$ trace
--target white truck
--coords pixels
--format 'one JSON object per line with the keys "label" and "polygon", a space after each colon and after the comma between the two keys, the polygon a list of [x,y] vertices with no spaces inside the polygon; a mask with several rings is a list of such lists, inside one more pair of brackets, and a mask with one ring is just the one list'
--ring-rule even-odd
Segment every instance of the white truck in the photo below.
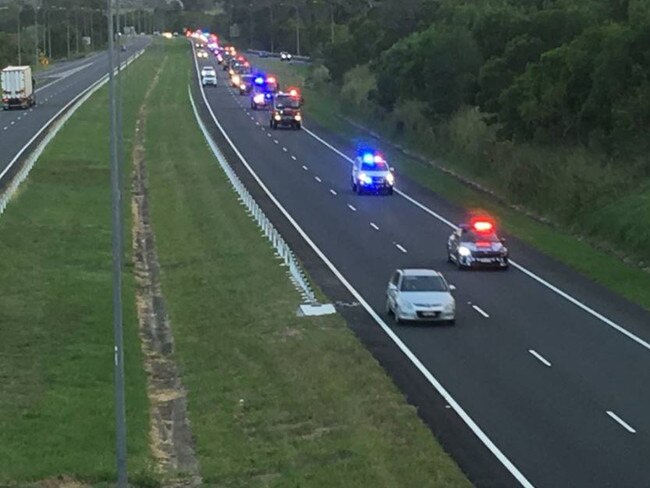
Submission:
{"label": "white truck", "polygon": [[36,104],[33,82],[32,73],[30,66],[10,66],[3,69],[1,73],[2,101],[3,110],[8,110],[15,107],[26,109]]}

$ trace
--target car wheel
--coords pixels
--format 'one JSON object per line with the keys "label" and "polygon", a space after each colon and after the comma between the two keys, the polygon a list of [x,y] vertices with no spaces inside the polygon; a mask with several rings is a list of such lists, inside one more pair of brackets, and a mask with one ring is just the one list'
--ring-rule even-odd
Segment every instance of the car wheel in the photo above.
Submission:
{"label": "car wheel", "polygon": [[352,187],[352,191],[356,193],[357,191],[357,185],[353,180],[351,185]]}
{"label": "car wheel", "polygon": [[447,248],[447,262],[449,263],[453,263],[453,260],[449,248]]}
{"label": "car wheel", "polygon": [[394,322],[396,325],[402,325],[403,323],[403,322],[399,317],[399,311],[398,307],[396,307],[393,312],[393,316]]}
{"label": "car wheel", "polygon": [[456,265],[458,269],[459,270],[461,271],[465,269],[466,268],[461,262],[460,258],[458,254],[456,254]]}
{"label": "car wheel", "polygon": [[452,319],[447,321],[448,325],[453,326],[455,325],[455,319]]}
{"label": "car wheel", "polygon": [[357,184],[357,188],[356,191],[358,195],[362,195],[364,190],[363,189],[362,185]]}
{"label": "car wheel", "polygon": [[387,315],[391,315],[393,312],[390,306],[390,303],[388,298],[386,298],[385,307],[385,312]]}
{"label": "car wheel", "polygon": [[301,128],[301,123],[299,122],[295,124],[295,126],[296,130],[300,130]]}
{"label": "car wheel", "polygon": [[391,187],[387,190],[387,194],[389,195],[393,195],[394,191],[393,187]]}

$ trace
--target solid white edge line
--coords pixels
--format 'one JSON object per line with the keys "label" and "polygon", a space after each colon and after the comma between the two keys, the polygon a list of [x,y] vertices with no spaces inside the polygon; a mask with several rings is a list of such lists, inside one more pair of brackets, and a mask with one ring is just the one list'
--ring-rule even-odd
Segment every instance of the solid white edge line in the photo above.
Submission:
{"label": "solid white edge line", "polygon": [[636,430],[627,423],[612,411],[607,410],[609,411],[606,411],[607,415],[611,417],[613,419],[629,432],[633,434],[636,434]]}
{"label": "solid white edge line", "polygon": [[[229,137],[217,119],[208,101],[202,86],[198,84],[204,103],[210,114],[213,121],[234,152],[247,170],[273,203],[312,249],[369,314],[388,336],[423,375],[427,381],[431,384],[479,439],[524,488],[535,488],[508,458],[492,441],[456,401],[451,395],[396,334],[391,329],[341,273],[304,231],[297,222],[282,205],[258,176]],[[198,63],[193,55],[197,78],[199,74]],[[191,42],[193,52],[194,47]]]}
{"label": "solid white edge line", "polygon": [[375,224],[372,222],[371,221],[370,225],[372,228],[378,231],[379,231],[379,227]]}
{"label": "solid white edge line", "polygon": [[538,353],[534,350],[530,349],[527,351],[546,366],[549,367],[551,367],[551,363]]}
{"label": "solid white edge line", "polygon": [[[59,117],[63,113],[78,100],[82,98],[85,94],[99,84],[104,83],[108,80],[108,74],[105,74],[98,80],[80,93],[72,99],[44,124],[37,132],[19,151],[0,174],[0,181],[19,159],[30,145],[46,130],[49,128],[53,121]],[[128,60],[124,62],[124,67],[128,66],[133,61],[139,57],[144,51],[145,47]],[[114,73],[118,72],[117,68],[115,68]]]}
{"label": "solid white edge line", "polygon": [[401,252],[405,253],[409,252],[401,245],[396,243],[395,245]]}
{"label": "solid white edge line", "polygon": [[489,318],[490,316],[482,309],[476,305],[472,305],[472,308],[485,318]]}
{"label": "solid white edge line", "polygon": [[[517,269],[547,288],[581,309],[640,345],[650,351],[650,343],[642,339],[613,321],[552,284],[516,262],[510,259],[510,264]],[[450,221],[400,190],[395,187],[395,192],[419,208],[454,229],[458,227]],[[323,139],[308,129],[303,126],[304,131],[350,163],[354,162],[353,160]]]}

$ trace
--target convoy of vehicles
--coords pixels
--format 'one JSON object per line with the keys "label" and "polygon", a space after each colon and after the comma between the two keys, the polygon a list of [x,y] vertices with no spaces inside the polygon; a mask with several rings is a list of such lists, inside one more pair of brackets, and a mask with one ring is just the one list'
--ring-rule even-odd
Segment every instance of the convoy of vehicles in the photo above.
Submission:
{"label": "convoy of vehicles", "polygon": [[[410,269],[396,269],[389,282],[386,293],[386,313],[392,316],[396,324],[407,322],[438,322],[454,324],[456,319],[456,304],[452,293],[456,288],[448,283],[441,272],[431,269],[418,268]],[[302,106],[304,101],[297,89],[293,88],[281,92],[279,82],[276,76],[253,71],[250,63],[231,46],[213,50],[217,60],[229,74],[231,85],[242,95],[249,94],[251,110],[269,108],[269,126],[273,129],[284,127],[298,129],[302,128]],[[509,264],[509,252],[505,245],[505,240],[497,235],[495,222],[490,216],[476,214],[453,231],[447,242],[447,259],[460,269],[479,268],[489,268],[507,269]],[[360,195],[366,193],[393,195],[395,185],[395,170],[391,167],[383,154],[372,149],[363,148],[357,155],[353,163],[351,173],[351,190]],[[201,80],[204,85],[216,83],[216,73],[212,67],[202,67]],[[291,61],[291,54],[283,52],[280,60]]]}
{"label": "convoy of vehicles", "polygon": [[34,82],[30,66],[8,66],[1,71],[0,78],[0,83],[2,90],[2,105],[4,110],[8,110],[12,108],[21,108],[26,109],[35,105],[36,101],[34,89]]}

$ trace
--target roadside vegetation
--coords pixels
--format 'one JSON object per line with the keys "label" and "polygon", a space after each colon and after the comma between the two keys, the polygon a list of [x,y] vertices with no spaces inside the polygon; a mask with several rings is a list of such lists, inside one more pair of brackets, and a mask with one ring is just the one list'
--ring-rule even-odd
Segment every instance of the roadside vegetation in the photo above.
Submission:
{"label": "roadside vegetation", "polygon": [[244,210],[205,143],[194,118],[186,90],[192,69],[186,43],[168,43],[169,59],[147,106],[146,143],[151,221],[161,267],[162,286],[174,334],[178,361],[188,393],[190,418],[204,483],[209,486],[347,486],[404,486],[458,487],[470,485],[377,363],[338,316],[300,318],[295,315],[301,299],[267,241]]}
{"label": "roadside vegetation", "polygon": [[[0,485],[23,487],[39,480],[51,480],[59,476],[90,484],[115,481],[112,302],[111,279],[110,184],[108,161],[108,141],[107,90],[105,86],[85,103],[67,123],[39,159],[30,176],[0,219],[0,274],[2,281],[0,288],[0,422]],[[134,283],[131,272],[124,273],[124,321],[129,469],[134,486],[153,486],[156,479],[150,469],[148,404],[134,306]],[[130,154],[136,111],[143,99],[148,83],[160,61],[160,52],[153,46],[124,72],[124,128],[125,154]],[[125,183],[126,196],[131,185]]]}

